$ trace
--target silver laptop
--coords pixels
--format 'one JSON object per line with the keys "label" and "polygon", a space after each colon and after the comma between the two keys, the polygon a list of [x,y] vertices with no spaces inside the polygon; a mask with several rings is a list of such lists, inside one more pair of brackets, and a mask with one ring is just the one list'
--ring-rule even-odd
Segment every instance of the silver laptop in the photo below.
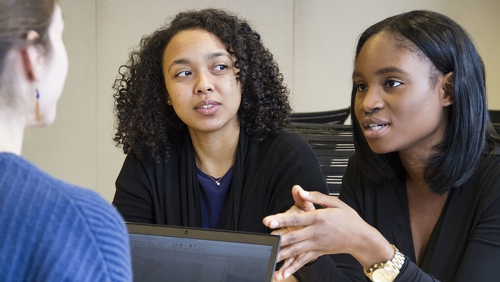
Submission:
{"label": "silver laptop", "polygon": [[215,282],[271,282],[274,274],[277,254],[279,249],[280,237],[276,235],[218,230],[203,229],[158,225],[131,223],[127,223],[131,248],[133,277],[135,281],[141,282],[150,281],[179,281],[196,282],[200,281]]}

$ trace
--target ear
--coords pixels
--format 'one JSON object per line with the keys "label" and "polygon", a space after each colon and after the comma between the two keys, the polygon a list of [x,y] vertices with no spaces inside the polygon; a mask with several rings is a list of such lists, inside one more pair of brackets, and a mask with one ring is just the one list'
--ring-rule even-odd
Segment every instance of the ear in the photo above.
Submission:
{"label": "ear", "polygon": [[[26,77],[28,81],[33,82],[39,81],[38,80],[42,70],[42,59],[43,59],[40,48],[35,45],[29,45],[21,50],[21,55],[25,77]],[[26,37],[27,41],[34,41],[39,38],[39,34],[32,30],[28,32]]]}
{"label": "ear", "polygon": [[454,101],[454,89],[453,72],[449,72],[443,76],[440,85],[440,91],[441,95],[442,105],[444,107],[450,106]]}

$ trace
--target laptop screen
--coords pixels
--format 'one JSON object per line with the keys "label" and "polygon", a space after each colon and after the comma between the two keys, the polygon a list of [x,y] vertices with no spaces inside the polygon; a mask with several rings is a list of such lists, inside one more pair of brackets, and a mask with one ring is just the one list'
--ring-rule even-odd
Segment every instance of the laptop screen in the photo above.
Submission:
{"label": "laptop screen", "polygon": [[279,246],[279,237],[266,234],[245,233],[229,231],[200,229],[168,226],[135,224],[127,223],[129,231],[132,259],[132,268],[135,281],[252,281],[260,282],[265,281],[272,281],[277,251]]}

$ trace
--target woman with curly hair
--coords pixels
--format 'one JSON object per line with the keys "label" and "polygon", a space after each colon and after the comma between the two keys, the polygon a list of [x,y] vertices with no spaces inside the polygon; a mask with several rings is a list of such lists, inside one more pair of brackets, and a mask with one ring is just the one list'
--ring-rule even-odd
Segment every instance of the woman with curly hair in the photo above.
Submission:
{"label": "woman with curly hair", "polygon": [[117,127],[114,139],[127,156],[116,182],[116,192],[113,202],[127,221],[267,233],[271,230],[262,224],[262,219],[268,215],[286,211],[293,202],[291,187],[298,184],[327,193],[327,188],[315,154],[306,142],[297,135],[284,132],[290,111],[287,88],[283,84],[283,78],[272,55],[263,45],[259,34],[252,29],[246,21],[224,11],[214,9],[180,12],[169,24],[142,38],[139,50],[131,53],[128,64],[120,69],[120,76],[115,85],[115,108]]}

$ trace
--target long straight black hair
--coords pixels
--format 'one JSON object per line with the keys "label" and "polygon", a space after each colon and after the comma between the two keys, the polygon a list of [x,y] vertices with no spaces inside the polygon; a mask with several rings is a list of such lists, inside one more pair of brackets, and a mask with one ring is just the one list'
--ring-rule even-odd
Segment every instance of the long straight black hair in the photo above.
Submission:
{"label": "long straight black hair", "polygon": [[[436,146],[436,153],[428,159],[425,174],[425,179],[432,191],[437,194],[442,194],[451,189],[463,185],[471,176],[486,145],[491,154],[497,149],[500,139],[491,125],[486,100],[485,73],[483,62],[467,32],[459,25],[448,17],[438,13],[429,11],[417,10],[390,17],[371,26],[361,34],[356,48],[355,61],[365,43],[370,37],[382,32],[387,32],[399,37],[403,37],[419,49],[414,52],[421,52],[427,56],[434,65],[437,70],[444,74],[452,72],[453,88],[453,104],[449,106],[448,123],[444,139],[441,143]],[[351,101],[351,112],[354,134],[355,147],[364,171],[369,178],[375,180],[392,180],[405,178],[405,171],[401,164],[398,153],[376,154],[371,151],[363,134],[355,115],[354,106],[356,88],[353,82]]]}

